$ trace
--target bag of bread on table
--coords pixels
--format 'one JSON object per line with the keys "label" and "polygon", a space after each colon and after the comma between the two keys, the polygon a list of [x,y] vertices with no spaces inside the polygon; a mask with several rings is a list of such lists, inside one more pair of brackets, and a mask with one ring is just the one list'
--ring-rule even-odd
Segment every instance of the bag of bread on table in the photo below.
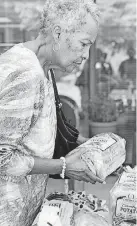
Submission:
{"label": "bag of bread on table", "polygon": [[78,147],[73,151],[68,154],[69,155],[77,151],[82,151],[81,158],[88,166],[90,170],[100,178],[105,180],[108,175],[109,175],[122,165],[124,163],[126,155],[125,146],[126,143],[124,139],[117,135],[112,133],[103,133],[95,136],[89,139],[89,140]]}
{"label": "bag of bread on table", "polygon": [[[62,193],[52,193],[48,195],[47,195],[44,200],[43,203],[41,210],[37,218],[37,222],[36,226],[47,226],[51,225],[54,226],[74,226],[74,222],[73,205],[70,201],[68,196]],[[35,226],[35,224],[33,225]]]}
{"label": "bag of bread on table", "polygon": [[75,219],[75,226],[109,226],[109,224],[105,219],[105,218],[101,216],[94,212],[90,213],[92,212],[89,213],[89,212],[80,211],[82,212],[78,212],[75,216],[74,221]]}
{"label": "bag of bread on table", "polygon": [[137,179],[137,168],[132,169],[129,167],[127,167],[113,187],[110,192],[110,212],[112,225],[114,226],[118,225],[119,226],[134,226],[136,225],[137,207],[136,185]]}

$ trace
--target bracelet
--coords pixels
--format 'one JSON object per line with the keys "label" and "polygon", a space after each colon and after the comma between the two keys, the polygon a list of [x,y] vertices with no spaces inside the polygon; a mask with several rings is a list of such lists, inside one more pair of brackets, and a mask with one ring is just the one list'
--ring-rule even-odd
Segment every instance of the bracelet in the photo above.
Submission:
{"label": "bracelet", "polygon": [[60,175],[63,180],[65,177],[66,163],[66,159],[63,157],[59,158],[63,161],[62,173]]}

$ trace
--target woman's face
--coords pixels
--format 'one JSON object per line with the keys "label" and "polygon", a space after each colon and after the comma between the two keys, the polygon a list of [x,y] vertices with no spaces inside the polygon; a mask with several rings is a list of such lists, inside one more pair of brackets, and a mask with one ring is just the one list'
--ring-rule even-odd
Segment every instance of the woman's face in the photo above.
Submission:
{"label": "woman's face", "polygon": [[96,38],[98,29],[97,26],[97,24],[90,14],[88,15],[87,16],[84,24],[81,28],[80,31],[76,31],[73,33],[65,33],[61,34],[60,43],[60,50],[59,50],[53,54],[55,54],[54,58],[55,60],[55,64],[60,67],[61,67],[62,70],[66,70],[67,73],[71,73],[72,71],[75,73],[83,68],[85,63],[89,56],[89,51],[90,47],[94,42]]}

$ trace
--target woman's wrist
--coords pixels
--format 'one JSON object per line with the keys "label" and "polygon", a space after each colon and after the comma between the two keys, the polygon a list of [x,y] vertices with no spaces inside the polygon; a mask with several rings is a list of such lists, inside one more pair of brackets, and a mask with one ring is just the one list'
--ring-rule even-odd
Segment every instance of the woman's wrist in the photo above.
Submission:
{"label": "woman's wrist", "polygon": [[60,159],[62,160],[62,165],[63,163],[62,167],[62,171],[60,175],[63,180],[65,178],[66,168],[66,161],[65,157],[61,157]]}
{"label": "woman's wrist", "polygon": [[63,165],[63,161],[60,159],[55,159],[54,161],[53,159],[55,166],[55,170],[53,174],[61,174],[62,172]]}
{"label": "woman's wrist", "polygon": [[29,174],[49,174],[53,175],[57,174],[61,174],[62,172],[63,163],[61,159],[44,159],[36,157],[34,157],[34,166],[32,170]]}

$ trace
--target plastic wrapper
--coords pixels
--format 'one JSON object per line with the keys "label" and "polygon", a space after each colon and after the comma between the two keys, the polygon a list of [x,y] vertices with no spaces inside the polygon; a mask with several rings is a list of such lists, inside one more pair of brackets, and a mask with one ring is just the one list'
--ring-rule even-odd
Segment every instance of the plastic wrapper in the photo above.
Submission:
{"label": "plastic wrapper", "polygon": [[62,225],[59,215],[59,211],[60,213],[59,207],[47,206],[45,205],[42,209],[42,210],[39,215],[38,219],[37,226],[50,226],[48,225],[57,226],[62,226]]}
{"label": "plastic wrapper", "polygon": [[132,169],[129,167],[127,167],[113,187],[110,192],[110,209],[111,221],[113,226],[119,225],[120,226],[135,226],[137,222],[136,223],[137,209],[137,202],[136,189],[137,177],[137,173],[136,168]]}
{"label": "plastic wrapper", "polygon": [[126,155],[125,146],[126,143],[124,139],[115,134],[111,133],[104,133],[96,135],[83,144],[76,148],[73,152],[80,151],[82,151],[81,158],[88,166],[90,170],[100,178],[105,180],[108,175],[109,175],[122,165],[124,163]]}
{"label": "plastic wrapper", "polygon": [[45,202],[44,206],[47,205],[47,206],[51,206],[56,208],[57,206],[59,209],[59,213],[58,213],[62,226],[74,226],[73,215],[73,204],[69,203],[68,201],[56,200],[53,200]]}
{"label": "plastic wrapper", "polygon": [[74,213],[76,213],[80,211],[92,212],[96,212],[100,214],[101,215],[108,215],[109,210],[106,204],[106,200],[102,200],[97,197],[94,195],[90,194],[86,194],[86,192],[85,191],[77,192],[73,191],[69,191],[68,196],[70,200],[70,202],[74,204]]}
{"label": "plastic wrapper", "polygon": [[106,219],[96,213],[92,212],[94,213],[89,213],[81,211],[82,212],[77,213],[75,216],[75,226],[109,226],[108,222],[105,220]]}
{"label": "plastic wrapper", "polygon": [[70,201],[67,195],[66,195],[62,193],[52,193],[46,197],[45,198],[40,212],[35,220],[33,224],[33,226],[50,226],[48,225],[57,226],[74,226],[74,210],[73,205]]}
{"label": "plastic wrapper", "polygon": [[[60,193],[52,193],[46,197],[45,198],[40,212],[35,221],[33,225],[36,226],[50,226],[48,225],[57,226],[74,226],[74,210],[73,205],[70,201],[67,195]],[[35,223],[36,222],[38,223]]]}

